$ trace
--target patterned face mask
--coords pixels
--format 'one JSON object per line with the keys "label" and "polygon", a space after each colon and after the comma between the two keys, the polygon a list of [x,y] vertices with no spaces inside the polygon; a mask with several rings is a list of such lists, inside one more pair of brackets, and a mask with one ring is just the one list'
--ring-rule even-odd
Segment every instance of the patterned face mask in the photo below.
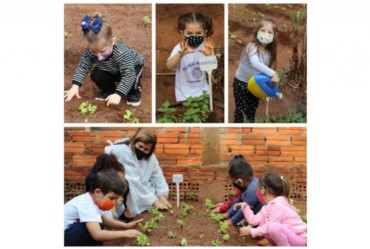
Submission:
{"label": "patterned face mask", "polygon": [[272,34],[267,33],[260,31],[258,31],[257,36],[257,38],[261,44],[265,45],[269,44],[273,41],[274,37],[274,35]]}
{"label": "patterned face mask", "polygon": [[192,35],[194,36],[185,36],[185,39],[190,47],[196,48],[197,47],[204,41],[204,37],[202,36]]}

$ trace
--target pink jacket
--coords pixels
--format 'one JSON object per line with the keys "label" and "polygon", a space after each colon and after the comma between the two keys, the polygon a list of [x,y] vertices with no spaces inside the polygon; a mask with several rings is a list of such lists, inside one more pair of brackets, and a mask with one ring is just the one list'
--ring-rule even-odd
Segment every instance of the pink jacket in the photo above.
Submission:
{"label": "pink jacket", "polygon": [[303,222],[298,214],[292,205],[288,202],[287,198],[282,196],[278,196],[267,204],[263,206],[261,210],[260,210],[255,216],[247,204],[243,210],[244,216],[249,224],[253,226],[259,226],[256,228],[252,228],[251,233],[252,237],[261,236],[265,235],[271,222],[277,222],[281,223],[285,225],[297,234],[303,237],[307,237],[306,230],[307,232],[307,224]]}

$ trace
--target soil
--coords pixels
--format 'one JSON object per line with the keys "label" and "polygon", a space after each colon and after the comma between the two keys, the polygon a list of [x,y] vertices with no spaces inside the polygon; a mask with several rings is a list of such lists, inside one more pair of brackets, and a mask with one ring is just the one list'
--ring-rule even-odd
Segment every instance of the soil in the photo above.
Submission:
{"label": "soil", "polygon": [[[72,77],[75,71],[77,65],[87,45],[82,38],[82,32],[80,26],[80,21],[84,15],[92,15],[96,12],[100,12],[105,20],[111,24],[114,36],[128,45],[128,46],[142,54],[146,60],[142,78],[142,82],[143,90],[142,94],[141,105],[137,107],[128,106],[124,97],[118,105],[111,105],[107,107],[105,101],[98,101],[93,98],[100,92],[88,75],[80,90],[81,100],[75,97],[69,102],[64,102],[64,119],[65,123],[120,123],[124,122],[123,115],[126,114],[126,110],[133,112],[133,116],[139,119],[140,123],[151,123],[152,83],[152,78],[151,74],[152,66],[151,37],[152,29],[151,24],[144,25],[143,17],[148,15],[151,19],[152,9],[152,4],[142,4],[138,5],[132,4],[65,4],[64,27],[65,36],[64,43],[64,90],[70,89]],[[80,105],[83,101],[88,101],[93,105],[97,105],[97,111],[92,114],[81,115],[78,109]]]}
{"label": "soil", "polygon": [[[234,122],[234,116],[235,104],[233,94],[233,79],[239,64],[239,60],[243,49],[247,43],[251,40],[254,28],[262,18],[262,14],[266,18],[272,18],[277,22],[279,38],[277,60],[277,71],[282,70],[289,71],[293,48],[293,29],[289,17],[289,10],[293,11],[294,14],[296,10],[303,9],[303,4],[298,4],[229,4],[229,30],[228,37],[235,35],[241,40],[242,44],[238,44],[236,41],[229,39],[229,75],[228,79],[229,97],[229,113],[228,118],[230,123]],[[284,79],[280,81],[279,90],[283,95],[283,100],[278,100],[271,97],[268,106],[268,111],[269,117],[282,115],[287,116],[289,108],[299,111],[305,116],[307,112],[306,95],[306,88],[292,88]],[[266,119],[266,105],[267,101],[264,98],[259,104],[256,115],[256,122]],[[305,19],[299,27],[298,38],[298,53],[301,54],[304,31]]]}
{"label": "soil", "polygon": [[172,50],[178,43],[182,41],[182,37],[177,30],[177,23],[178,17],[186,13],[196,11],[212,18],[214,34],[212,36],[215,42],[215,54],[218,58],[218,68],[213,71],[213,92],[214,110],[208,121],[210,123],[224,123],[224,60],[224,4],[157,4],[156,7],[156,110],[160,107],[164,101],[168,100],[171,105],[176,105],[174,85],[175,87],[175,77],[174,72],[170,71],[166,68],[166,62]]}
{"label": "soil", "polygon": [[[234,226],[229,227],[227,231],[230,236],[229,241],[224,241],[219,233],[220,225],[207,214],[207,210],[203,200],[202,202],[189,201],[185,203],[192,205],[193,209],[187,216],[183,217],[180,215],[181,201],[180,204],[180,208],[176,207],[176,201],[170,202],[173,207],[173,214],[167,211],[162,212],[165,218],[157,222],[158,227],[147,234],[149,238],[150,246],[181,246],[180,242],[184,237],[187,241],[189,246],[212,246],[212,241],[219,239],[221,246],[257,246],[260,239],[255,239],[249,236],[243,237],[239,236],[238,228]],[[137,242],[136,239],[122,239],[114,241],[107,242],[103,245],[110,246],[136,246]],[[143,213],[136,218],[144,218],[143,224],[144,223],[152,218],[154,215],[148,212]],[[176,233],[176,238],[169,238],[167,235],[170,230]],[[185,222],[185,226],[181,229],[177,223],[177,220],[182,220]],[[140,230],[139,226],[137,229]]]}

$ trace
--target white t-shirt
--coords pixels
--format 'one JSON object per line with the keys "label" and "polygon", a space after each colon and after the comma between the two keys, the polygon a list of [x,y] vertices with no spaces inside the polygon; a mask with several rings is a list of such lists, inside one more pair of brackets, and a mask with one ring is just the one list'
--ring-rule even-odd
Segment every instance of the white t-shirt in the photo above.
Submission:
{"label": "white t-shirt", "polygon": [[97,206],[94,202],[90,194],[86,193],[81,195],[77,196],[69,201],[64,205],[64,229],[68,228],[72,224],[78,219],[79,219],[81,223],[88,222],[95,222],[102,223],[102,219],[101,217],[103,213]]}
{"label": "white t-shirt", "polygon": [[[206,78],[206,72],[201,71],[199,64],[199,58],[205,56],[202,52],[198,52],[204,48],[204,42],[194,50],[194,53],[189,53],[182,57],[176,68],[176,76],[175,91],[176,101],[183,101],[190,96],[195,97],[202,95],[203,91],[208,92],[208,86]],[[180,49],[180,43],[175,46],[169,58],[177,54]]]}

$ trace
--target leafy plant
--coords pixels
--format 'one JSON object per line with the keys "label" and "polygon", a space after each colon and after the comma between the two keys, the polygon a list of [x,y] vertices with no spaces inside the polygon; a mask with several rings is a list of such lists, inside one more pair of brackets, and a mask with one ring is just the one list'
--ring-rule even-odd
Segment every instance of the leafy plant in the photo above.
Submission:
{"label": "leafy plant", "polygon": [[257,14],[260,18],[261,18],[265,17],[264,13],[259,11]]}
{"label": "leafy plant", "polygon": [[176,112],[176,108],[170,107],[170,104],[167,99],[157,111],[164,114],[162,118],[157,119],[157,123],[175,123],[177,120],[173,113]]}
{"label": "leafy plant", "polygon": [[151,20],[149,16],[144,16],[142,20],[143,20],[144,24],[144,25],[151,24]]}
{"label": "leafy plant", "polygon": [[293,109],[289,109],[288,111],[288,115],[286,116],[278,115],[280,116],[272,116],[271,119],[271,123],[306,123],[306,117],[300,112]]}
{"label": "leafy plant", "polygon": [[222,235],[224,236],[222,237],[224,241],[228,241],[230,239],[230,235],[226,233],[227,234]]}
{"label": "leafy plant", "polygon": [[181,246],[188,246],[188,242],[186,238],[183,238],[180,243]]}
{"label": "leafy plant", "polygon": [[208,210],[213,209],[215,205],[213,203],[210,199],[206,198],[205,201],[205,206],[206,206]]}
{"label": "leafy plant", "polygon": [[210,215],[212,219],[218,222],[221,222],[219,221],[223,220],[223,215],[219,213],[218,214],[212,213]]}
{"label": "leafy plant", "polygon": [[204,90],[202,95],[197,97],[188,97],[183,103],[183,104],[187,109],[183,116],[180,120],[184,123],[201,123],[207,120],[209,112],[209,94],[205,91]]}
{"label": "leafy plant", "polygon": [[243,42],[242,41],[237,35],[233,34],[231,34],[230,39],[236,42],[240,45],[242,45]]}
{"label": "leafy plant", "polygon": [[150,245],[148,236],[144,234],[141,235],[136,238],[137,242],[137,243],[139,246],[143,246]]}
{"label": "leafy plant", "polygon": [[197,200],[197,196],[195,192],[187,192],[185,196],[186,200]]}
{"label": "leafy plant", "polygon": [[125,123],[138,123],[140,122],[139,118],[137,118],[133,116],[134,112],[135,111],[127,110],[126,109],[126,114],[124,114],[123,118]]}
{"label": "leafy plant", "polygon": [[92,113],[96,112],[97,108],[97,106],[93,105],[87,101],[83,102],[82,102],[79,107],[80,114],[85,115],[87,113]]}
{"label": "leafy plant", "polygon": [[221,241],[217,239],[218,240],[212,240],[211,244],[213,245],[211,246],[220,246],[221,245]]}
{"label": "leafy plant", "polygon": [[190,205],[183,202],[181,206],[180,213],[181,216],[184,217],[188,215],[189,213],[193,208],[194,207]]}
{"label": "leafy plant", "polygon": [[143,233],[151,232],[151,230],[156,228],[158,227],[155,220],[153,219],[155,218],[153,218],[148,221],[144,223],[144,224],[143,226],[140,222],[139,225]]}
{"label": "leafy plant", "polygon": [[170,230],[169,230],[167,234],[167,237],[171,238],[175,238],[176,237],[176,233]]}
{"label": "leafy plant", "polygon": [[177,219],[177,223],[180,229],[185,228],[183,227],[187,224],[182,220]]}
{"label": "leafy plant", "polygon": [[165,216],[160,212],[158,208],[153,208],[148,211],[153,214],[154,217],[152,218],[156,221],[158,221],[164,218]]}
{"label": "leafy plant", "polygon": [[305,12],[301,10],[297,10],[295,14],[297,15],[294,15],[290,10],[289,13],[289,17],[293,27],[294,31],[297,32],[299,27],[300,26],[305,15]]}
{"label": "leafy plant", "polygon": [[218,223],[220,224],[220,228],[219,232],[222,234],[227,234],[228,226],[228,222],[226,219],[225,221]]}
{"label": "leafy plant", "polygon": [[279,82],[279,86],[285,85],[284,84],[287,77],[287,70],[283,68],[283,69],[278,70],[278,72],[277,73],[280,80]]}

